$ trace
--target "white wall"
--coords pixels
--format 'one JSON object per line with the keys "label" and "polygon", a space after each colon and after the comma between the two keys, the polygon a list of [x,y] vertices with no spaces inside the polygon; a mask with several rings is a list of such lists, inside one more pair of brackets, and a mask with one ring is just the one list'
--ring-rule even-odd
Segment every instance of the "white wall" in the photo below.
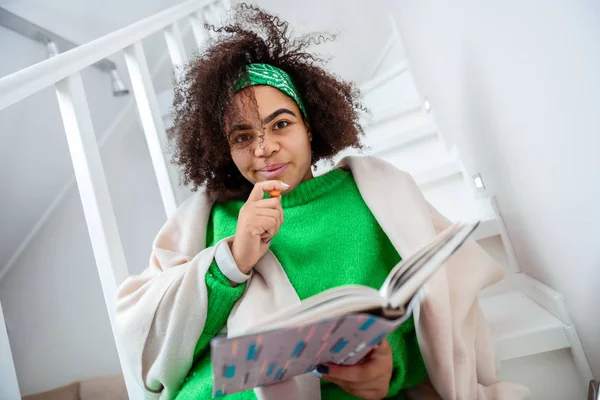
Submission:
{"label": "white wall", "polygon": [[[0,147],[0,180],[3,190],[0,194],[0,237],[0,272],[45,210],[36,203],[45,193],[52,192],[52,196],[56,196],[65,182],[63,176],[71,171],[67,160],[53,158],[57,154],[65,154],[66,142],[64,134],[60,134],[61,122],[54,93],[50,90],[44,90],[0,112],[0,131],[2,135],[2,143]],[[11,57],[3,57],[0,63],[0,76],[7,75],[46,58],[42,47],[12,32],[0,27],[0,54],[11,54]],[[46,205],[50,203],[51,199],[47,199]]]}
{"label": "white wall", "polygon": [[595,376],[600,377],[600,311],[596,308],[600,301],[600,246],[600,209],[596,206],[600,195],[600,113],[600,3],[594,0],[552,1],[516,0],[485,2],[463,0],[450,4],[440,0],[408,0],[393,3],[395,17],[418,83],[423,94],[431,100],[437,121],[443,134],[457,145],[470,172],[481,172],[490,193],[496,195],[523,271],[563,293]]}
{"label": "white wall", "polygon": [[[116,372],[120,369],[80,200],[74,185],[31,242],[16,264],[0,283],[0,299],[4,307],[6,322],[22,394],[27,395],[91,376]],[[122,126],[121,135],[112,135],[101,151],[129,267],[131,273],[139,273],[147,263],[152,241],[165,218],[143,135],[134,118],[130,118],[128,127]]]}
{"label": "white wall", "polygon": [[62,385],[86,376],[114,372],[118,370],[117,356],[104,303],[77,191],[74,186],[67,196],[33,240],[15,266],[0,283],[0,296],[5,312],[6,323],[22,396]]}

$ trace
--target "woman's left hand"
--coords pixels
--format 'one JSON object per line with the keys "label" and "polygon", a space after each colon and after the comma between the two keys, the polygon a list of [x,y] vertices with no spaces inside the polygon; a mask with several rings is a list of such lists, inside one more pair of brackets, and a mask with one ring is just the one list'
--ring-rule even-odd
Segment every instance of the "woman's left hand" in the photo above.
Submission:
{"label": "woman's left hand", "polygon": [[393,360],[391,347],[387,339],[384,339],[381,344],[372,351],[363,363],[351,366],[340,366],[333,364],[328,364],[318,367],[318,372],[322,374],[321,378],[336,384],[346,392],[358,398],[370,400],[378,400],[387,396],[392,373]]}

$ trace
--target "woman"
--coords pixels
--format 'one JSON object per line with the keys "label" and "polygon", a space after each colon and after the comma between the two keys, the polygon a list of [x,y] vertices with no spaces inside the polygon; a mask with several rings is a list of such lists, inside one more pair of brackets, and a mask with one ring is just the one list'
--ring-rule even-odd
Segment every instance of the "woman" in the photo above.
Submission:
{"label": "woman", "polygon": [[[433,236],[435,222],[411,179],[387,164],[368,158],[350,159],[345,166],[315,178],[311,167],[321,160],[329,160],[348,147],[360,148],[361,128],[359,94],[352,85],[342,81],[315,65],[317,59],[305,50],[313,38],[289,39],[287,24],[257,8],[243,5],[237,8],[231,24],[215,30],[223,35],[192,62],[175,96],[175,160],[183,167],[184,181],[205,190],[187,201],[165,225],[156,240],[150,266],[141,276],[129,278],[119,290],[118,318],[123,334],[121,340],[131,364],[149,392],[162,393],[163,398],[200,399],[212,397],[209,340],[225,329],[235,333],[279,308],[340,285],[360,284],[378,288],[402,255]],[[364,399],[402,398],[405,390],[423,382],[427,375],[412,317],[371,353],[365,362],[355,366],[320,365],[315,372],[322,380],[306,376],[271,387],[230,395],[231,399],[278,398],[284,393],[285,398]],[[395,224],[390,205],[368,193],[398,193],[390,185],[407,188],[395,198],[413,197],[397,205],[407,207],[400,215],[423,215],[424,220],[413,225]],[[455,390],[438,371],[439,367],[427,365],[434,370],[433,383],[440,394]],[[484,276],[487,285],[500,277],[497,267],[486,259],[489,274]],[[466,379],[477,390],[477,378],[473,370]],[[476,286],[468,303],[476,308]],[[474,349],[465,349],[464,354],[474,359]],[[466,324],[477,326],[472,317],[465,317]],[[486,385],[496,383],[493,372]]]}

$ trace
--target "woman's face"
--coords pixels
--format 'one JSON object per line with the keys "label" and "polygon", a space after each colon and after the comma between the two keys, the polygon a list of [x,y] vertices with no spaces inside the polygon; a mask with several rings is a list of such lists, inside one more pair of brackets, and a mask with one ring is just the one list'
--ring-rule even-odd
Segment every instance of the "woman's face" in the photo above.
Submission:
{"label": "woman's face", "polygon": [[[253,184],[267,180],[280,180],[289,185],[289,192],[301,182],[312,178],[311,163],[311,134],[295,101],[277,89],[266,85],[250,86],[234,95],[234,105],[240,110],[235,118],[225,122],[225,130],[229,140],[232,159],[243,176]],[[256,101],[256,105],[252,100],[246,91],[252,91]]]}

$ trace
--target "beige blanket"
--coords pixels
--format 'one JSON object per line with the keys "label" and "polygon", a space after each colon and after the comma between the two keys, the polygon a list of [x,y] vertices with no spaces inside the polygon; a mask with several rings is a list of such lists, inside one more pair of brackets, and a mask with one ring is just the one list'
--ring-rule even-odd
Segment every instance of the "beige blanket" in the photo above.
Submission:
{"label": "beige blanket", "polygon": [[[206,226],[212,203],[202,192],[186,201],[161,229],[155,241],[149,267],[140,275],[128,278],[119,288],[117,299],[118,340],[125,351],[126,361],[149,395],[166,399],[172,399],[191,366],[194,348],[205,324],[207,299],[204,276],[214,257],[214,247],[204,248]],[[493,340],[478,305],[477,295],[483,288],[502,279],[503,271],[477,244],[471,242],[462,247],[426,285],[415,311],[415,322],[419,343],[428,371],[430,381],[408,392],[412,398],[424,398],[426,391],[429,398],[460,399],[519,399],[527,395],[527,390],[519,385],[497,382]],[[365,202],[399,253],[406,258],[431,239],[447,225],[447,221],[427,203],[411,177],[387,163],[372,157],[347,157],[340,166],[350,168]],[[230,334],[239,334],[266,315],[298,302],[299,298],[274,254],[269,251],[258,263],[243,295],[230,315],[226,326]],[[259,398],[313,399],[320,398],[319,380],[311,375],[303,376],[255,391]]]}

